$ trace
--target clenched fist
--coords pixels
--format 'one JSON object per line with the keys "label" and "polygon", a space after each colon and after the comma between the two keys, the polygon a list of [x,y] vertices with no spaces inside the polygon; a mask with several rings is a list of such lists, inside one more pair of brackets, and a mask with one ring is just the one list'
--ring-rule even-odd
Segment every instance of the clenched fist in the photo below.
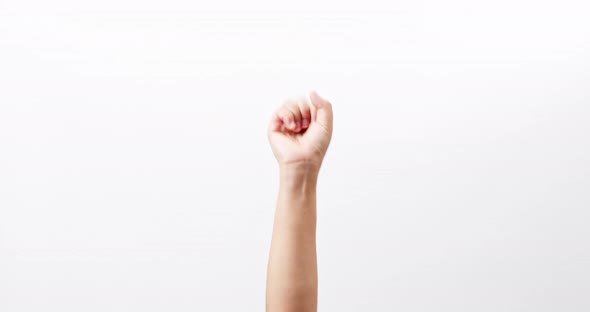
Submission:
{"label": "clenched fist", "polygon": [[286,101],[273,115],[269,126],[268,135],[273,152],[280,166],[301,165],[319,170],[320,166],[328,148],[332,134],[333,116],[331,104],[313,91],[309,96],[309,100],[302,98]]}

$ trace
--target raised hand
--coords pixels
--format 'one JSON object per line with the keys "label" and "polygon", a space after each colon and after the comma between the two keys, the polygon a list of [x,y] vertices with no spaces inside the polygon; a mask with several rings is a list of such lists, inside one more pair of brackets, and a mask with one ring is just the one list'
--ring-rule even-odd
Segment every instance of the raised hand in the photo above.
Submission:
{"label": "raised hand", "polygon": [[332,105],[312,91],[308,100],[303,98],[287,101],[274,113],[268,129],[269,141],[280,168],[280,181],[267,274],[266,307],[267,312],[317,312],[317,298],[318,292],[316,238],[316,189],[319,170],[331,140],[333,119]]}
{"label": "raised hand", "polygon": [[328,148],[332,135],[333,119],[332,106],[328,101],[322,98],[315,92],[310,92],[309,100],[301,98],[286,101],[273,115],[269,126],[268,135],[273,152],[280,166],[281,167],[293,165],[305,165],[319,170],[320,166]]}

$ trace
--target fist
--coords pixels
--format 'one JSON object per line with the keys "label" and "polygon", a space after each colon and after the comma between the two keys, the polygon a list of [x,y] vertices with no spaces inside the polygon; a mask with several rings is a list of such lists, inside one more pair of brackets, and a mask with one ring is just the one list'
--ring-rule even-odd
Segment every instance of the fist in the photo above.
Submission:
{"label": "fist", "polygon": [[319,169],[326,153],[332,136],[333,119],[332,106],[328,101],[322,98],[317,93],[313,92],[309,95],[309,100],[302,98],[286,101],[273,115],[270,122],[268,133],[269,141],[276,159],[281,167],[291,165],[304,165]]}

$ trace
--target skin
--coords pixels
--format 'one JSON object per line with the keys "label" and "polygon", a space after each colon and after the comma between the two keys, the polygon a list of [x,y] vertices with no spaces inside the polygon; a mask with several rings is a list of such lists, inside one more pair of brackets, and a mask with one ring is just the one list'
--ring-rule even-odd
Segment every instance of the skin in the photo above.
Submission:
{"label": "skin", "polygon": [[268,131],[269,142],[279,166],[280,176],[280,185],[275,215],[267,275],[266,312],[317,312],[317,292],[318,288],[316,244],[316,188],[319,171],[330,142],[332,134],[333,116],[331,104],[313,91],[308,99],[300,98],[287,101],[272,115]]}

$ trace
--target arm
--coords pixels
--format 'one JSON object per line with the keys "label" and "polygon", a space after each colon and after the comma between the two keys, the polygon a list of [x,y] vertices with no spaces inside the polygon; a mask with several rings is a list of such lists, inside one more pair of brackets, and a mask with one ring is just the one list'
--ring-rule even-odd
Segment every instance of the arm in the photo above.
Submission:
{"label": "arm", "polygon": [[332,129],[332,111],[331,104],[312,92],[310,96],[311,103],[304,99],[288,101],[273,115],[269,130],[269,141],[279,164],[280,176],[280,185],[273,230],[267,275],[266,306],[267,312],[317,312],[317,269],[316,246],[316,185],[321,164],[331,139]]}

